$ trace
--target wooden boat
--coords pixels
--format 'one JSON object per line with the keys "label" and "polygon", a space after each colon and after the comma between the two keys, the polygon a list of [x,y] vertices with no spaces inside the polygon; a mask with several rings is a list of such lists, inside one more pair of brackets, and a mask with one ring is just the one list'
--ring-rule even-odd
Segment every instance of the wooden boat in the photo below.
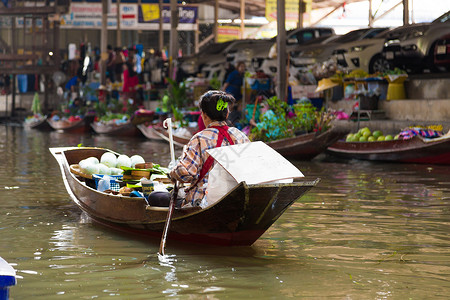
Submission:
{"label": "wooden boat", "polygon": [[51,127],[55,130],[60,131],[71,133],[82,133],[89,132],[91,127],[90,126],[94,119],[94,116],[85,116],[81,119],[71,122],[67,120],[59,120],[55,121],[55,120],[51,118],[47,119],[47,121]]}
{"label": "wooden boat", "polygon": [[147,138],[151,140],[158,141],[165,141],[165,140],[157,130],[156,130],[154,125],[153,125],[140,124],[136,126],[141,133]]}
{"label": "wooden boat", "polygon": [[309,160],[323,152],[331,145],[343,137],[347,132],[335,127],[333,127],[319,134],[313,133],[308,133],[289,138],[272,141],[266,143],[285,157],[290,157],[301,160]]}
{"label": "wooden boat", "polygon": [[46,131],[52,130],[52,128],[47,121],[47,116],[35,116],[31,118],[28,118],[25,120],[24,125],[26,128],[35,129],[39,130]]}
{"label": "wooden boat", "polygon": [[[174,211],[169,234],[169,239],[184,241],[228,246],[239,245],[247,246],[252,244],[296,201],[318,183],[318,179],[314,181],[288,183],[248,185],[242,182],[212,206],[202,209],[198,207],[183,207]],[[148,206],[145,198],[108,194],[95,190],[87,185],[84,178],[71,172],[71,167],[83,159],[93,156],[100,158],[102,154],[110,150],[99,148],[83,148],[71,147],[67,148],[50,148],[51,152],[59,164],[64,184],[73,201],[96,222],[108,227],[125,232],[140,235],[161,237],[167,215],[168,208]]]}
{"label": "wooden boat", "polygon": [[378,161],[386,161],[412,163],[441,164],[450,164],[450,132],[440,138],[427,139],[417,136],[407,140],[375,141],[377,142],[351,142],[339,141],[329,147],[326,152],[334,156],[350,159],[356,159]]}
{"label": "wooden boat", "polygon": [[113,136],[136,136],[140,134],[140,132],[138,128],[130,121],[128,121],[124,123],[119,124],[111,123],[106,124],[106,123],[99,121],[98,122],[94,122],[90,124],[95,133]]}
{"label": "wooden boat", "polygon": [[[173,141],[174,145],[179,146],[177,147],[182,147],[187,144],[192,136],[188,138],[188,137],[178,135],[175,133],[173,133]],[[170,142],[169,134],[167,130],[168,129],[166,129],[162,127],[155,127],[156,134],[157,134],[164,140],[168,142]]]}

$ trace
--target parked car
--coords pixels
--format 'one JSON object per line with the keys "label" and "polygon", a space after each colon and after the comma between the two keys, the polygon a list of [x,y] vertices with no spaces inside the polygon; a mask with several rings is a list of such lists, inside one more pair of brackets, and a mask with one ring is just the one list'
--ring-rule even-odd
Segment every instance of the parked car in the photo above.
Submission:
{"label": "parked car", "polygon": [[[286,33],[286,40],[287,48],[286,50],[288,53],[293,50],[298,46],[304,45],[304,44],[321,37],[333,36],[335,33],[334,29],[330,27],[306,27],[304,28],[299,28],[291,30]],[[272,41],[276,42],[277,37],[273,37]]]}
{"label": "parked car", "polygon": [[179,63],[180,69],[185,75],[195,75],[200,72],[201,67],[205,64],[211,60],[225,59],[224,50],[236,41],[226,41],[228,42],[216,43],[212,43],[207,45],[203,47],[201,51],[193,55],[186,56],[179,59]]}
{"label": "parked car", "polygon": [[388,28],[364,28],[351,31],[344,35],[338,36],[333,36],[315,43],[313,41],[311,44],[296,48],[294,51],[291,51],[291,63],[301,71],[306,71],[313,65],[325,62],[333,58],[333,51],[343,44],[355,41],[359,41],[367,39],[371,39],[387,29]]}
{"label": "parked car", "polygon": [[226,71],[225,64],[223,63],[217,63],[213,64],[205,64],[202,69],[202,73],[205,79],[209,81],[215,77],[216,78],[221,82],[224,82],[225,78]]}
{"label": "parked car", "polygon": [[337,64],[345,68],[346,70],[351,71],[355,69],[361,69],[368,73],[384,72],[392,68],[389,62],[382,54],[384,43],[388,33],[392,31],[385,27],[385,30],[374,36],[359,40],[341,44],[333,52],[333,57]]}
{"label": "parked car", "polygon": [[393,32],[387,36],[383,50],[384,57],[395,67],[401,68],[411,73],[419,73],[426,69],[435,70],[434,59],[435,50],[437,41],[443,36],[450,33],[450,11],[429,23],[421,23],[401,26],[397,31]]}
{"label": "parked car", "polygon": [[272,45],[271,40],[267,39],[248,39],[246,40],[240,40],[241,42],[234,44],[226,49],[226,61],[236,66],[239,61],[244,61],[248,69],[251,66],[253,58],[262,57],[267,57],[268,54]]}
{"label": "parked car", "polygon": [[[332,36],[336,36],[333,28],[327,27],[307,27],[303,28],[299,28],[291,30],[286,33],[286,52],[288,53],[297,47],[328,38]],[[269,75],[274,76],[277,71],[277,62],[275,58],[269,57],[269,53],[276,53],[276,41],[277,37],[271,38],[271,47],[269,51],[265,48],[257,51],[253,57],[250,66],[249,66],[252,71],[260,70]]]}
{"label": "parked car", "polygon": [[434,64],[438,67],[443,67],[445,70],[450,71],[450,34],[448,34],[443,36],[436,41],[436,45],[434,55]]}

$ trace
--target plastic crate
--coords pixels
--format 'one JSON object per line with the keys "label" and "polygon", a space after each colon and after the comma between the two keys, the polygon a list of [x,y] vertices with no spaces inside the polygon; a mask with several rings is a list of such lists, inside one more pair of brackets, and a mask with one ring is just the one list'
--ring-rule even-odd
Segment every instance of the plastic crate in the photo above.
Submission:
{"label": "plastic crate", "polygon": [[[123,175],[107,175],[113,178],[110,182],[110,189],[118,192],[120,189],[120,185],[118,181],[123,179]],[[92,178],[94,179],[96,189],[98,189],[98,185],[101,178],[102,179],[104,175],[102,174],[94,174]]]}

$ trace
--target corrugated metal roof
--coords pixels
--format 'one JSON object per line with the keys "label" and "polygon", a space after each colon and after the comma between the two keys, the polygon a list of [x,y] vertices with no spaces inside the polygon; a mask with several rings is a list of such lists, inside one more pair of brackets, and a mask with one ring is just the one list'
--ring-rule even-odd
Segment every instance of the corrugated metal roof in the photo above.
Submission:
{"label": "corrugated metal roof", "polygon": [[[245,0],[245,9],[246,13],[255,16],[265,16],[266,0]],[[334,8],[341,5],[350,3],[364,1],[362,0],[313,0],[312,5],[312,10],[318,9],[330,7],[330,8]],[[239,13],[241,0],[219,0],[219,6],[222,8],[228,9],[236,13]],[[215,2],[214,0],[188,0],[187,3],[192,4],[196,3],[199,4],[206,4],[214,6]]]}

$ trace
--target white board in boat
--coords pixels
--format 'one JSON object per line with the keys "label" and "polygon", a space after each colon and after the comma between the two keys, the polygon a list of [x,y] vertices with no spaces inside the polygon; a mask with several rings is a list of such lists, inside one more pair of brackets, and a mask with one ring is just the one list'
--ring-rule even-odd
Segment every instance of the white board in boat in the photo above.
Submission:
{"label": "white board in boat", "polygon": [[248,184],[257,184],[286,179],[290,179],[304,177],[300,170],[291,163],[280,154],[263,142],[256,142],[220,147],[208,150],[207,151],[238,183],[244,181]]}

